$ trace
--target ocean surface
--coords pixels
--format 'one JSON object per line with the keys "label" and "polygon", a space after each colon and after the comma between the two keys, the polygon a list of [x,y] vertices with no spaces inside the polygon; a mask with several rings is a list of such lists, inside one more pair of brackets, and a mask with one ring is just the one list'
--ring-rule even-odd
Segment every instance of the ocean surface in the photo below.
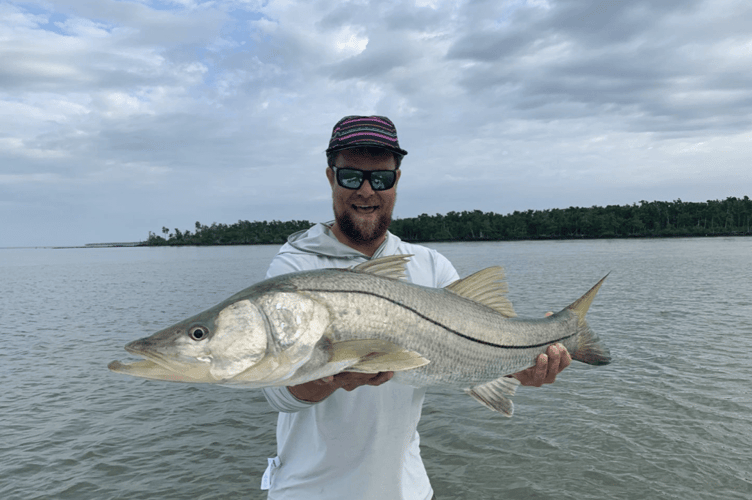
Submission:
{"label": "ocean surface", "polygon": [[[551,387],[520,389],[515,397],[516,412],[511,420],[492,412],[456,390],[429,389],[420,426],[422,454],[438,499],[752,499],[752,238],[738,238],[462,243],[430,244],[452,260],[462,277],[492,264],[506,267],[511,299],[520,315],[539,317],[568,305],[610,272],[589,313],[589,323],[611,350],[614,363],[600,368],[573,363]],[[0,249],[0,339],[0,499],[265,499],[259,487],[267,457],[275,456],[275,414],[259,391],[147,381],[108,372],[108,361],[133,359],[122,349],[125,343],[150,334],[214,304],[262,279],[277,246],[194,248]]]}

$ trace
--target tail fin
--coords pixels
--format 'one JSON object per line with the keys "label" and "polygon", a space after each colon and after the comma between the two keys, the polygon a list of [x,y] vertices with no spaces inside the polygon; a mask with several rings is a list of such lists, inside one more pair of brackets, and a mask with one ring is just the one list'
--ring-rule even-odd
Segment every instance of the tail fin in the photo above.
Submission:
{"label": "tail fin", "polygon": [[611,359],[609,350],[600,343],[600,339],[590,328],[585,320],[585,316],[596,294],[608,275],[606,275],[594,286],[579,299],[566,308],[577,314],[579,319],[577,341],[577,347],[575,351],[570,353],[573,359],[585,363],[593,365],[604,365],[610,363]]}

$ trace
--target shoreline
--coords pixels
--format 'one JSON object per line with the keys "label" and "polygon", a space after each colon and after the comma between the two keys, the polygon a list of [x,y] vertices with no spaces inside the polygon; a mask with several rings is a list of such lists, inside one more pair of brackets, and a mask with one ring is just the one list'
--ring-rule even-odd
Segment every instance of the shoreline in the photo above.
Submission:
{"label": "shoreline", "polygon": [[[752,232],[748,233],[726,233],[698,235],[694,234],[662,235],[638,235],[603,237],[590,237],[586,236],[568,237],[550,237],[507,239],[474,239],[466,240],[450,239],[416,240],[401,238],[405,242],[421,244],[440,243],[471,243],[494,242],[541,241],[558,241],[607,240],[681,238],[705,238],[728,237],[752,237]],[[85,249],[108,248],[131,248],[144,247],[148,248],[169,247],[207,247],[282,245],[276,242],[241,243],[205,244],[169,244],[151,245],[146,242],[127,242],[123,243],[91,243],[83,245],[63,246],[38,246],[0,247],[0,250],[29,249]]]}

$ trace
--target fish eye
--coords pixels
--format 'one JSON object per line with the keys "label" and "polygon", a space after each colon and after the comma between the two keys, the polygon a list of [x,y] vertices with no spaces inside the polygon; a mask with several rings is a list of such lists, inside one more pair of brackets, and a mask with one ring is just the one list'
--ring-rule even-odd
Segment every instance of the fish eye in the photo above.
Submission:
{"label": "fish eye", "polygon": [[207,337],[209,333],[208,329],[200,325],[196,325],[188,328],[188,334],[193,340],[200,341]]}

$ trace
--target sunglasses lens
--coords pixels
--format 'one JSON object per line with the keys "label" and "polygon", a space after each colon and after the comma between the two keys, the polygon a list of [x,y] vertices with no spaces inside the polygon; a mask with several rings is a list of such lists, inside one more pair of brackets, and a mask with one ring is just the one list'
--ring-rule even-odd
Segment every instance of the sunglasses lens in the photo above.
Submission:
{"label": "sunglasses lens", "polygon": [[360,189],[363,183],[365,178],[369,179],[371,186],[374,191],[380,191],[392,188],[396,180],[396,170],[364,171],[347,168],[337,168],[336,173],[338,184],[343,187],[355,190]]}
{"label": "sunglasses lens", "polygon": [[396,174],[394,170],[388,170],[384,171],[377,171],[371,172],[370,180],[373,190],[377,191],[390,189],[394,185]]}
{"label": "sunglasses lens", "polygon": [[343,187],[350,189],[359,189],[363,183],[364,177],[363,172],[359,170],[349,169],[343,168],[339,168],[337,171],[337,179],[339,184]]}

